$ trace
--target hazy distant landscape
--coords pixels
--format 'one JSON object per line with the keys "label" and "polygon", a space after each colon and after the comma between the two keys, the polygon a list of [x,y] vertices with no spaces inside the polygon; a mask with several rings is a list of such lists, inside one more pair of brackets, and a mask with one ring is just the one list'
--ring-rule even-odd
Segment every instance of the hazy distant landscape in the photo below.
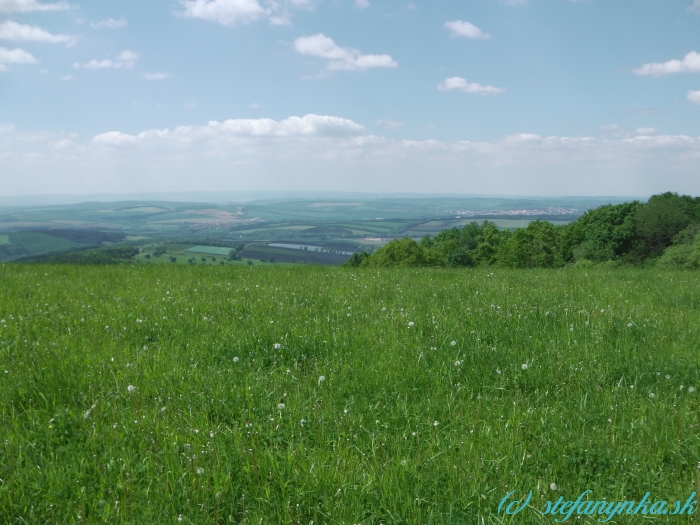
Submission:
{"label": "hazy distant landscape", "polygon": [[[338,265],[348,257],[333,252],[357,252],[382,246],[394,238],[409,237],[416,239],[475,221],[489,220],[502,228],[512,229],[526,226],[533,220],[546,220],[556,225],[568,224],[587,210],[603,204],[621,202],[623,198],[514,199],[510,198],[444,198],[425,196],[394,198],[369,197],[349,200],[333,199],[333,193],[322,199],[265,199],[228,203],[148,201],[94,202],[44,206],[0,206],[0,261],[10,261],[117,244],[139,246],[145,254],[153,250],[153,245],[165,243],[169,246],[168,255],[177,255],[177,262],[187,262],[180,252],[213,241],[231,248],[243,244],[247,247],[243,258],[256,261],[267,260],[271,256],[280,262],[307,262]],[[318,246],[324,250],[312,251],[268,246],[270,243]],[[137,256],[139,261],[151,262]]]}

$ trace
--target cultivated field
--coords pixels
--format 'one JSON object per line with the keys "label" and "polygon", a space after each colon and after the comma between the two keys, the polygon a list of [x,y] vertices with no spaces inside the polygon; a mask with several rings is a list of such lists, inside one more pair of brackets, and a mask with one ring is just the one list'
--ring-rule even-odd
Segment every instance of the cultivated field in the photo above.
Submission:
{"label": "cultivated field", "polygon": [[[573,499],[589,488],[593,499],[638,499],[649,491],[654,499],[686,500],[698,483],[700,415],[700,278],[696,273],[649,270],[356,270],[318,267],[149,265],[86,267],[47,265],[0,265],[0,524],[140,523],[456,524],[551,523],[554,518],[527,511],[512,518],[497,514],[498,503],[509,491],[533,492],[532,506],[542,510],[545,500]],[[655,523],[690,523],[690,517],[653,518]],[[616,517],[608,523],[631,523]]]}

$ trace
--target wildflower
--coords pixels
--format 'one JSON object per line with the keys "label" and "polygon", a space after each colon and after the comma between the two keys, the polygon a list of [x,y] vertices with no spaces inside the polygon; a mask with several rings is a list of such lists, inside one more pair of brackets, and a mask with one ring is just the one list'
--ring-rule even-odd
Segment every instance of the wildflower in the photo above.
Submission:
{"label": "wildflower", "polygon": [[276,343],[273,345],[275,349],[279,349],[281,348],[281,344],[277,343]]}
{"label": "wildflower", "polygon": [[627,326],[630,327],[634,326],[633,325],[632,321],[631,323],[630,321]]}
{"label": "wildflower", "polygon": [[440,422],[436,421],[432,424],[436,427],[440,424],[438,423]]}
{"label": "wildflower", "polygon": [[413,327],[414,326],[414,322],[409,322],[408,325],[409,327]]}
{"label": "wildflower", "polygon": [[148,350],[148,346],[146,345],[144,345],[143,348],[144,351]]}
{"label": "wildflower", "polygon": [[462,364],[461,361],[457,360],[456,362],[455,360],[455,366],[459,367]]}
{"label": "wildflower", "polygon": [[650,394],[649,392],[649,398],[652,399],[656,396],[655,395],[652,391]]}
{"label": "wildflower", "polygon": [[555,491],[559,488],[558,487],[556,483],[551,483],[550,485],[550,489],[553,491]]}
{"label": "wildflower", "polygon": [[669,375],[667,375],[665,376],[666,380],[670,380],[671,376]]}
{"label": "wildflower", "polygon": [[318,380],[318,384],[320,387],[320,383],[326,380],[325,376],[321,375]]}
{"label": "wildflower", "polygon": [[456,344],[456,341],[452,341],[450,344],[452,345],[450,346],[456,346],[457,342]]}
{"label": "wildflower", "polygon": [[407,464],[407,459],[406,461],[405,459],[401,461],[401,465],[404,466],[408,465]]}
{"label": "wildflower", "polygon": [[128,385],[127,390],[127,391],[131,393],[135,391],[136,389],[136,387],[132,385]]}
{"label": "wildflower", "polygon": [[215,435],[216,434],[212,431],[210,431],[210,438],[213,438]]}
{"label": "wildflower", "polygon": [[344,414],[348,414],[349,410],[348,412],[348,409],[345,409],[344,412]]}
{"label": "wildflower", "polygon": [[285,408],[285,404],[284,403],[280,403],[277,405],[277,409],[279,410],[283,410]]}
{"label": "wildflower", "polygon": [[528,369],[528,365],[526,364],[522,364],[521,367],[523,371],[527,370]]}
{"label": "wildflower", "polygon": [[684,386],[682,385],[680,385],[680,390],[683,390],[684,388]]}
{"label": "wildflower", "polygon": [[177,521],[181,522],[183,518],[184,517],[180,514],[177,519]]}
{"label": "wildflower", "polygon": [[204,469],[200,467],[199,469],[198,467],[196,471],[197,475],[202,475],[204,473]]}
{"label": "wildflower", "polygon": [[90,416],[91,411],[89,410],[87,410],[83,415],[85,419],[88,419]]}
{"label": "wildflower", "polygon": [[634,385],[630,385],[630,389],[634,389]]}
{"label": "wildflower", "polygon": [[300,421],[300,425],[303,427],[306,421],[305,419],[301,419]]}
{"label": "wildflower", "polygon": [[387,310],[386,309],[384,306],[381,311],[383,312]]}
{"label": "wildflower", "polygon": [[696,391],[695,387],[691,386],[687,389],[688,393],[692,393]]}
{"label": "wildflower", "polygon": [[161,412],[165,412],[166,411],[166,407],[162,407],[160,410]]}
{"label": "wildflower", "polygon": [[235,363],[239,362],[239,358],[238,357],[234,357],[233,360],[234,364]]}

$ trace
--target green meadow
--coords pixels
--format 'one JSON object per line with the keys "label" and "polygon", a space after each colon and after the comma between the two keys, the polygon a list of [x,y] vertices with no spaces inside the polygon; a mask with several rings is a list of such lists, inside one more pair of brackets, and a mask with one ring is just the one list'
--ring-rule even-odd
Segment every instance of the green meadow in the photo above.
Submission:
{"label": "green meadow", "polygon": [[[157,265],[85,266],[24,264],[0,266],[0,524],[225,524],[552,524],[555,518],[538,514],[548,500],[573,499],[590,488],[592,500],[639,499],[648,491],[654,499],[685,500],[697,489],[700,454],[700,279],[697,273],[654,269],[563,269],[559,270],[350,268],[301,266],[217,266]],[[519,496],[533,490],[532,508],[512,518],[496,512],[501,498],[514,489]],[[690,523],[690,516],[645,518],[653,523]],[[608,523],[641,523],[642,517],[614,517]],[[598,516],[568,521],[597,523]]]}

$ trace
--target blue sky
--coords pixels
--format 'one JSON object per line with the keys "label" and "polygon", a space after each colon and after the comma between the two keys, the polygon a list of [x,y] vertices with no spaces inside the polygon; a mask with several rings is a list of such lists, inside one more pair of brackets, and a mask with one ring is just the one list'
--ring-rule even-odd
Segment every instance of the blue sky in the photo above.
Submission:
{"label": "blue sky", "polygon": [[643,195],[669,190],[700,195],[700,54],[700,0],[473,0],[469,2],[368,0],[148,0],[45,2],[37,0],[0,0],[0,195],[22,194],[263,189],[480,193],[524,195]]}

